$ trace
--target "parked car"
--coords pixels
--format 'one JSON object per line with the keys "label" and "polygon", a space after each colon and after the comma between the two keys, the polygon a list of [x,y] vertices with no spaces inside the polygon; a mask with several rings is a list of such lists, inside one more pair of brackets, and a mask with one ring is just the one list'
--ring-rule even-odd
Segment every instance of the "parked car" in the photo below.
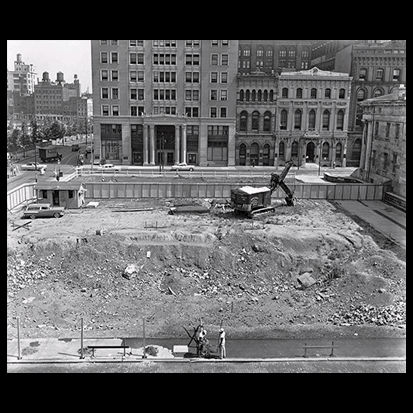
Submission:
{"label": "parked car", "polygon": [[79,151],[80,147],[79,144],[73,144],[71,148],[72,151]]}
{"label": "parked car", "polygon": [[45,203],[46,204],[30,204],[23,213],[23,218],[29,218],[34,219],[38,217],[40,218],[47,217],[53,217],[58,218],[64,215],[64,207],[54,207],[49,204]]}
{"label": "parked car", "polygon": [[170,170],[173,171],[194,171],[195,169],[195,165],[189,165],[186,163],[180,163],[178,164],[172,165]]}
{"label": "parked car", "polygon": [[46,170],[47,169],[47,165],[33,162],[28,162],[30,163],[25,164],[20,167],[22,171],[23,170],[38,170],[42,169]]}
{"label": "parked car", "polygon": [[96,168],[100,171],[121,171],[121,167],[116,165],[116,166],[112,164],[108,163],[106,164],[100,165]]}

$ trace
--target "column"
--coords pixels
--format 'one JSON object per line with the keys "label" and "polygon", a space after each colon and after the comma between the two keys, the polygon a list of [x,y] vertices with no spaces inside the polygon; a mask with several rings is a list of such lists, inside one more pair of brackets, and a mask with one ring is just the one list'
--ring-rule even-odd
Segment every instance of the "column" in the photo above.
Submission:
{"label": "column", "polygon": [[150,126],[149,148],[150,164],[151,165],[155,165],[155,144],[154,129],[154,125],[150,125]]}
{"label": "column", "polygon": [[345,167],[346,167],[346,163],[347,149],[347,137],[345,140],[343,151],[343,157],[342,166]]}
{"label": "column", "polygon": [[148,165],[148,126],[144,124],[143,127],[143,165],[146,166]]}
{"label": "column", "polygon": [[185,124],[183,125],[182,126],[182,143],[181,158],[181,162],[187,162],[187,140],[187,136],[186,131],[187,125]]}
{"label": "column", "polygon": [[131,164],[131,136],[130,125],[128,124],[122,124],[122,164],[127,165]]}
{"label": "column", "polygon": [[179,163],[180,157],[180,127],[179,125],[175,125],[175,148],[174,163],[177,164]]}

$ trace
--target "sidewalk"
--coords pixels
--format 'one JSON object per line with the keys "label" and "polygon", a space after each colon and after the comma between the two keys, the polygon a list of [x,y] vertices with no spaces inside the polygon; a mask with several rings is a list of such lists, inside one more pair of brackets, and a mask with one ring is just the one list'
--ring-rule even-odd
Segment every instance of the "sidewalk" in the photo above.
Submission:
{"label": "sidewalk", "polygon": [[[330,360],[340,361],[345,360],[393,360],[404,361],[406,357],[406,339],[348,339],[338,339],[334,341],[336,348],[334,352],[334,357],[330,357],[330,348],[314,350],[304,359],[303,343],[330,345],[332,340],[297,340],[230,340],[227,345],[227,351],[232,357],[226,358],[225,362],[295,361]],[[126,351],[126,356],[123,349],[95,349],[95,357],[91,357],[90,352],[85,355],[84,359],[80,359],[81,339],[75,339],[38,338],[40,339],[20,339],[20,346],[21,360],[18,359],[18,349],[17,339],[7,340],[7,363],[68,363],[101,362],[137,362],[143,360],[143,339],[127,338],[123,340],[119,338],[84,338],[84,347],[96,345],[118,346],[124,344],[130,346]],[[146,339],[146,345],[159,345],[163,348],[171,351],[174,345],[187,344],[188,339]],[[192,360],[182,357],[154,357],[148,356],[147,359],[153,361],[188,362]],[[197,361],[221,361],[216,359],[191,359]]]}
{"label": "sidewalk", "polygon": [[378,231],[387,237],[389,237],[404,248],[406,247],[406,213],[396,208],[381,201],[334,201],[351,214],[356,215],[371,225]]}

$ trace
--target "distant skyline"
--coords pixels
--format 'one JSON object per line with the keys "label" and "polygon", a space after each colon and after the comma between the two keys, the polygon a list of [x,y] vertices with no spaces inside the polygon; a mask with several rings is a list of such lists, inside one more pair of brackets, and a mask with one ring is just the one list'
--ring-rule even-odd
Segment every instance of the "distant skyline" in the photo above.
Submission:
{"label": "distant skyline", "polygon": [[43,72],[49,72],[49,76],[52,81],[56,81],[56,76],[59,71],[63,73],[65,82],[72,84],[76,73],[81,85],[81,92],[86,92],[87,87],[92,94],[91,68],[91,49],[90,40],[7,40],[7,70],[14,70],[14,63],[17,59],[18,52],[22,55],[22,61],[26,64],[32,64],[35,66],[39,80],[41,82]]}

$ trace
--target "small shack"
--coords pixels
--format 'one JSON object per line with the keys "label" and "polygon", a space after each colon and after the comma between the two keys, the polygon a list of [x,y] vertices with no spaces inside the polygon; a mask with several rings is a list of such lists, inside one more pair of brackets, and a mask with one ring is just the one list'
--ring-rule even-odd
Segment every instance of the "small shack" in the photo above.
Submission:
{"label": "small shack", "polygon": [[81,182],[65,182],[49,181],[37,184],[34,188],[36,192],[37,203],[48,203],[54,206],[60,206],[69,209],[74,209],[82,207],[85,202],[85,195],[86,189]]}

